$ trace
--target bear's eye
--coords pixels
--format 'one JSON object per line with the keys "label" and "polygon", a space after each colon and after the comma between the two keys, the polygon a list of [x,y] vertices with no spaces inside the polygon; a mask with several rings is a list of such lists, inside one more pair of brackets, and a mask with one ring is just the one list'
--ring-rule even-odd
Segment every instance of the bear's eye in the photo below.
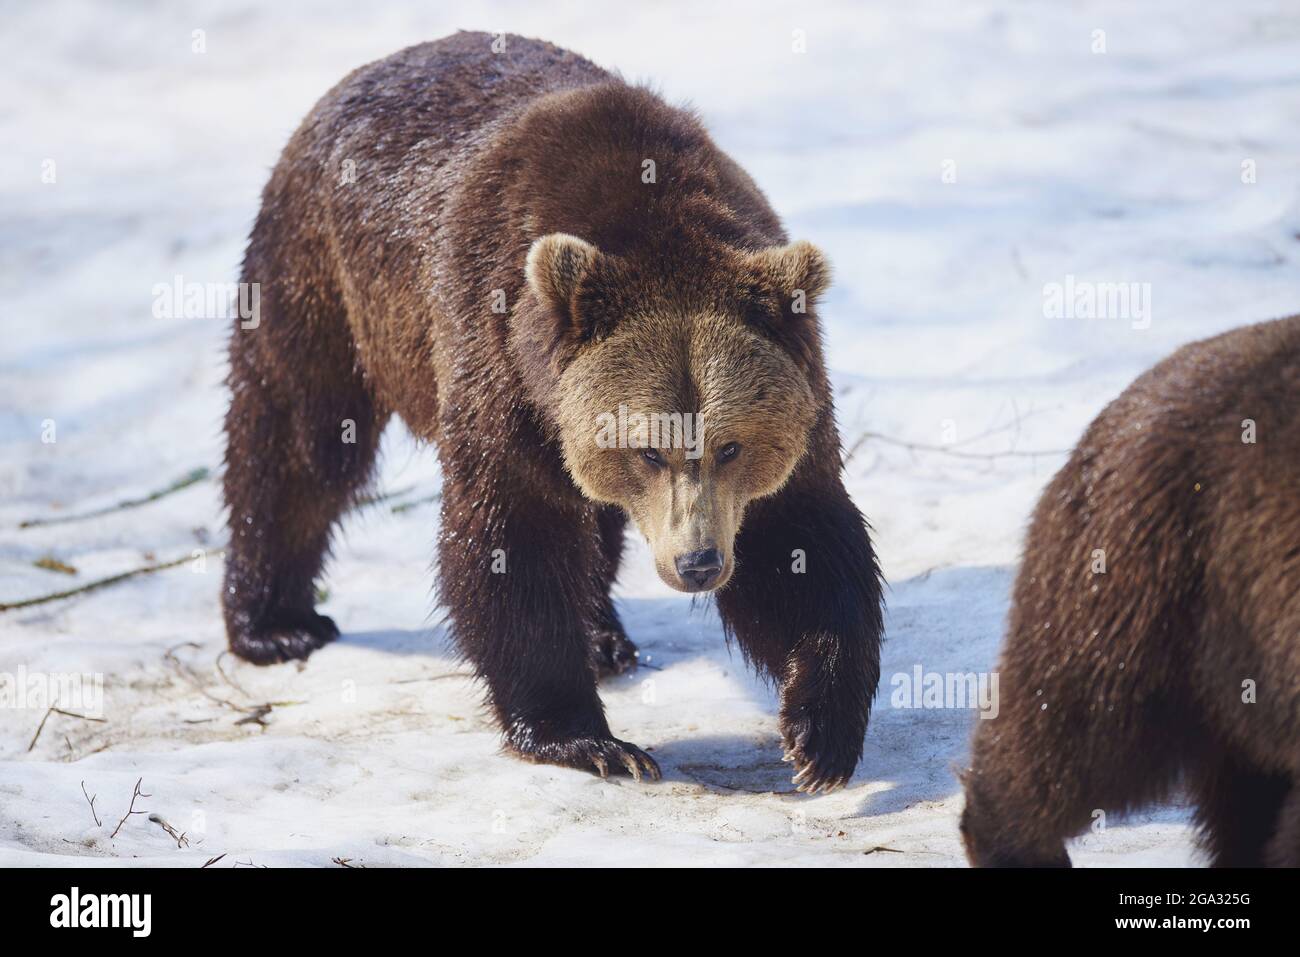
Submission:
{"label": "bear's eye", "polygon": [[724,463],[734,460],[738,455],[741,448],[738,443],[732,442],[722,447],[717,454],[717,462]]}
{"label": "bear's eye", "polygon": [[666,464],[661,454],[656,449],[650,448],[642,449],[642,455],[644,459],[656,467],[662,467]]}

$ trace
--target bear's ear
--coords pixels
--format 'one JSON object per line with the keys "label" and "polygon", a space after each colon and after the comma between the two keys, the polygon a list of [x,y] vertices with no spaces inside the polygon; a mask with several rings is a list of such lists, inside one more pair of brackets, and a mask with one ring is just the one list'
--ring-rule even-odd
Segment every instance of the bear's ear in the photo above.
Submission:
{"label": "bear's ear", "polygon": [[532,244],[526,260],[525,275],[527,282],[542,306],[571,329],[576,329],[580,321],[577,311],[577,295],[582,279],[595,268],[599,252],[595,246],[577,237],[563,233],[553,233],[541,237]]}
{"label": "bear's ear", "polygon": [[815,303],[830,284],[830,267],[821,251],[811,243],[800,240],[785,246],[766,249],[752,255],[752,261],[768,287],[779,296],[787,300],[782,306],[782,312],[799,312]]}
{"label": "bear's ear", "polygon": [[811,309],[830,283],[830,269],[826,259],[817,247],[805,241],[798,241],[785,246],[768,248],[749,255],[753,286],[747,319],[769,337],[784,346],[795,358],[811,369],[817,366],[820,344],[818,328]]}

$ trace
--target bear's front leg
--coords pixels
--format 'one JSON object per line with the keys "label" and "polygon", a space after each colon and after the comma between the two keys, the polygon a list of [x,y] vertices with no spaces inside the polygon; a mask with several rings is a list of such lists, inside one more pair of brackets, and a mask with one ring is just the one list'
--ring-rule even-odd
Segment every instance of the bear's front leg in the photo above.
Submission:
{"label": "bear's front leg", "polygon": [[636,746],[612,737],[596,688],[596,665],[591,636],[603,604],[600,537],[594,507],[518,494],[507,495],[481,485],[455,481],[445,483],[440,541],[440,578],[443,601],[449,608],[454,637],[485,682],[507,748],[526,760],[595,771],[603,777],[615,772],[658,780],[660,773],[656,761]]}
{"label": "bear's front leg", "polygon": [[599,509],[598,518],[601,546],[601,562],[598,568],[598,589],[602,599],[595,618],[595,628],[591,635],[598,676],[602,678],[621,675],[637,667],[639,656],[637,648],[627,636],[614,606],[610,591],[616,579],[624,545],[625,515],[619,507],[607,506]]}
{"label": "bear's front leg", "polygon": [[750,505],[735,543],[736,570],[731,581],[718,592],[718,604],[726,629],[737,638],[747,658],[779,682],[781,695],[780,724],[788,761],[794,762],[796,788],[807,793],[833,790],[849,780],[860,758],[871,704],[878,684],[880,643],[883,626],[881,580],[865,523],[835,472],[800,469],[781,492]]}

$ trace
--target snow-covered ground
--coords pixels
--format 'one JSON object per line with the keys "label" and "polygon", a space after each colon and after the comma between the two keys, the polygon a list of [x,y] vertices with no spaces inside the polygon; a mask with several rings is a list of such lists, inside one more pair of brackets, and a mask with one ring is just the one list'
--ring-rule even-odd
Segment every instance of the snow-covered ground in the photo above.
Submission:
{"label": "snow-covered ground", "polygon": [[[352,67],[461,27],[540,35],[697,105],[719,141],[759,180],[794,235],[820,243],[837,268],[824,313],[853,495],[872,521],[890,590],[883,681],[860,767],[849,789],[813,799],[792,793],[778,744],[774,698],[725,646],[714,609],[665,590],[640,542],[630,548],[618,591],[625,622],[651,668],[603,687],[614,732],[653,750],[666,779],[646,786],[502,758],[476,689],[450,653],[431,594],[437,460],[393,428],[376,488],[411,491],[351,516],[328,571],[325,607],[345,636],[301,665],[258,669],[224,656],[216,556],[66,600],[0,614],[0,675],[103,674],[103,722],[50,713],[36,697],[0,711],[0,864],[107,863],[274,865],[504,863],[962,865],[956,822],[973,710],[891,708],[894,674],[987,672],[994,664],[1024,522],[1042,486],[1091,417],[1137,373],[1184,341],[1300,309],[1300,12],[1287,2],[1026,4],[1015,3],[651,4],[451,4],[327,2],[6,5],[0,39],[0,293],[0,603],[38,595],[222,544],[218,488],[209,478],[150,505],[75,523],[20,529],[18,523],[133,499],[220,459],[225,321],[154,316],[155,284],[232,282],[267,169],[310,104]],[[1118,823],[1074,846],[1076,862],[1094,865],[1196,863],[1185,809],[1170,807]],[[1149,283],[1149,317],[1047,318],[1044,288],[1073,281]],[[145,815],[124,817],[137,779],[146,795],[135,803],[186,834],[183,848]],[[44,557],[67,563],[76,575],[35,566]],[[242,717],[274,701],[264,727]]]}

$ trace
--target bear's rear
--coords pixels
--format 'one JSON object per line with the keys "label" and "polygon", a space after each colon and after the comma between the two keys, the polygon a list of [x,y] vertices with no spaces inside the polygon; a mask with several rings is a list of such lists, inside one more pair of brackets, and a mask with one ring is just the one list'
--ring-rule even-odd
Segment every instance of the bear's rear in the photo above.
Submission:
{"label": "bear's rear", "polygon": [[[1063,863],[1063,841],[1096,821],[1098,812],[1116,812],[1164,797],[1182,779],[1192,790],[1211,855],[1219,862],[1260,863],[1279,819],[1281,801],[1300,777],[1300,316],[1237,330],[1184,348],[1145,374],[1101,413],[1041,498],[1030,527],[1001,663],[1001,715],[981,725],[976,736],[963,829],[977,863]],[[1295,860],[1300,848],[1275,848],[1267,853]]]}

